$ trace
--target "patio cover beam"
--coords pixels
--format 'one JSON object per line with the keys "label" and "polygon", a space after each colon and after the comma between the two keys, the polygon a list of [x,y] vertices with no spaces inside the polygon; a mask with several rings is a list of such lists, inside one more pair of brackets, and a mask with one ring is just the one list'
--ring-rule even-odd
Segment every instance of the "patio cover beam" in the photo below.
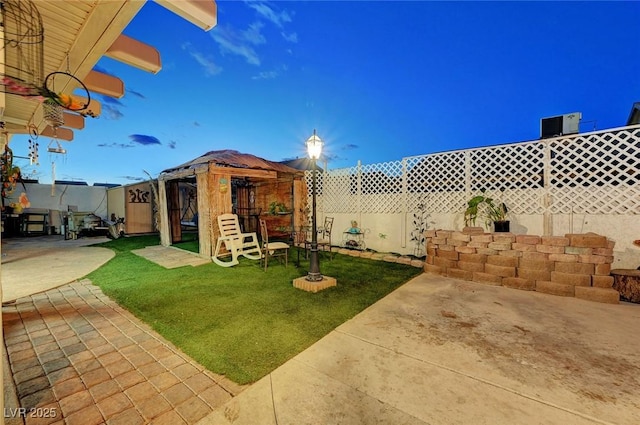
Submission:
{"label": "patio cover beam", "polygon": [[40,134],[43,136],[54,138],[60,140],[68,141],[72,141],[74,137],[74,133],[71,129],[60,127],[55,128],[49,125],[48,124]]}
{"label": "patio cover beam", "polygon": [[63,126],[66,127],[80,130],[84,128],[85,124],[85,120],[83,116],[73,113],[63,112]]}
{"label": "patio cover beam", "polygon": [[[74,137],[74,133],[71,129],[63,127],[59,127],[54,130],[54,128],[48,125],[38,134],[43,136],[55,138],[59,140],[68,141],[72,141]],[[11,128],[11,134],[31,134],[30,129],[26,126],[19,128]]]}
{"label": "patio cover beam", "polygon": [[179,179],[196,175],[200,170],[207,170],[208,168],[207,164],[199,164],[201,165],[194,166],[187,168],[166,172],[161,173],[157,180],[166,181],[175,179]]}
{"label": "patio cover beam", "polygon": [[227,167],[216,167],[213,163],[210,169],[211,173],[216,174],[229,174],[233,177],[249,177],[265,179],[277,179],[277,172],[275,171],[256,169],[250,169]]}
{"label": "patio cover beam", "polygon": [[96,71],[91,70],[84,79],[83,82],[89,91],[115,98],[122,98],[124,95],[124,84],[122,80],[116,77]]}
{"label": "patio cover beam", "polygon": [[162,68],[160,54],[156,48],[125,35],[122,33],[105,53],[105,56],[145,71],[155,74],[159,72]]}
{"label": "patio cover beam", "polygon": [[213,28],[217,23],[217,6],[215,0],[154,0],[160,5],[171,11],[204,30],[207,31]]}

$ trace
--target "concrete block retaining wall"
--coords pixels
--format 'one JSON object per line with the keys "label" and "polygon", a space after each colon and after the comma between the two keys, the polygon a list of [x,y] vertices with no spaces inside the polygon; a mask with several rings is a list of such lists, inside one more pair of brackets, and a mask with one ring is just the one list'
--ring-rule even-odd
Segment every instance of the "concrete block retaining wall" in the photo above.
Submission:
{"label": "concrete block retaining wall", "polygon": [[492,285],[539,292],[561,296],[569,296],[597,302],[619,303],[620,293],[612,287],[615,279],[610,274],[615,242],[595,233],[573,234],[558,236],[517,235],[510,233],[485,233],[481,227],[467,227],[461,231],[429,230],[425,232],[427,257],[424,267],[425,272]]}

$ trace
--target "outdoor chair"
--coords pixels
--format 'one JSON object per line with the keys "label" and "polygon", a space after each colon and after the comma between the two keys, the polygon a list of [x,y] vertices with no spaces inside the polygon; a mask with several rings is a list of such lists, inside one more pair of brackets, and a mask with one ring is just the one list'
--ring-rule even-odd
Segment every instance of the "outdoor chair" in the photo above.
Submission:
{"label": "outdoor chair", "polygon": [[[334,217],[325,217],[324,226],[317,228],[317,242],[319,251],[324,251],[328,252],[329,258],[332,259],[331,242],[331,236]],[[310,232],[305,242],[306,258],[308,258],[308,254],[311,247],[311,236]]]}
{"label": "outdoor chair", "polygon": [[[239,264],[238,257],[241,255],[249,259],[258,260],[262,258],[262,252],[258,242],[257,234],[255,232],[247,233],[242,233],[240,227],[237,214],[221,214],[217,218],[220,235],[217,240],[214,256],[212,258],[213,262],[223,267],[229,267]],[[231,261],[222,261],[221,258],[231,254]],[[228,253],[221,252],[223,242]]]}
{"label": "outdoor chair", "polygon": [[264,262],[264,270],[267,271],[268,261],[269,257],[284,257],[284,262],[286,268],[288,264],[288,251],[290,247],[287,243],[283,242],[269,242],[269,238],[268,233],[266,222],[264,219],[259,219],[260,229],[262,241],[262,259]]}
{"label": "outdoor chair", "polygon": [[[294,229],[291,235],[293,246],[297,248],[297,261],[296,265],[299,266],[300,264],[300,251],[304,249],[306,253],[307,245],[307,241],[309,238],[311,228],[307,225],[303,225],[298,228],[294,228]],[[307,256],[305,253],[305,259]]]}
{"label": "outdoor chair", "polygon": [[329,258],[331,258],[331,237],[332,229],[334,218],[332,217],[325,217],[324,226],[320,229],[318,229],[318,248],[328,252],[329,254]]}

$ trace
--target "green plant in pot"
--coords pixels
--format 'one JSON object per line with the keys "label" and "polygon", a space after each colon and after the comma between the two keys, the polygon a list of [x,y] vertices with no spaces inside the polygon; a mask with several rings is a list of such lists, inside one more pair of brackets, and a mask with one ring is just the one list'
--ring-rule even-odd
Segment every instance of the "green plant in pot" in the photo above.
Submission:
{"label": "green plant in pot", "polygon": [[465,211],[465,226],[475,226],[478,218],[484,219],[484,223],[488,228],[493,223],[495,232],[509,232],[510,223],[507,219],[508,209],[504,202],[494,202],[493,198],[487,197],[483,188],[480,195],[475,196],[467,202],[468,205]]}
{"label": "green plant in pot", "polygon": [[272,215],[283,214],[289,213],[289,211],[284,203],[278,202],[279,201],[274,201],[269,204],[268,214]]}

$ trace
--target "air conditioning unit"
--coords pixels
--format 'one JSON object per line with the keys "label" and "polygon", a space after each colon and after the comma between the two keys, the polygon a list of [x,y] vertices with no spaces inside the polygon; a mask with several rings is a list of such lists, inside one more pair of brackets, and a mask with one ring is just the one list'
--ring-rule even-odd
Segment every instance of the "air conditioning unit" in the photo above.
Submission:
{"label": "air conditioning unit", "polygon": [[540,139],[562,136],[562,135],[575,134],[579,132],[579,124],[582,117],[581,112],[577,112],[553,117],[542,118],[540,122]]}

